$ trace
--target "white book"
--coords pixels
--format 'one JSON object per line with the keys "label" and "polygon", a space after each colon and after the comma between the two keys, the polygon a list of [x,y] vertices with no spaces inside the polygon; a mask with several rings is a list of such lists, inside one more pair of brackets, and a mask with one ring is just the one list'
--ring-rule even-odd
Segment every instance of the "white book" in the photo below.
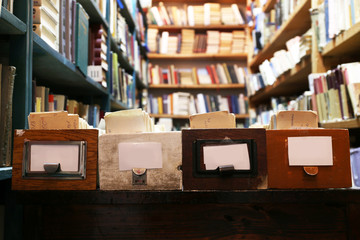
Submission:
{"label": "white book", "polygon": [[168,44],[169,32],[165,31],[163,32],[162,33],[160,48],[160,53],[163,54],[167,54],[168,50]]}
{"label": "white book", "polygon": [[204,94],[200,93],[199,92],[196,96],[197,109],[197,113],[206,113],[207,111],[206,112],[206,107],[204,98]]}
{"label": "white book", "polygon": [[189,5],[191,6],[188,6],[187,10],[188,24],[189,26],[193,26],[195,25],[195,21],[194,12],[193,6]]}
{"label": "white book", "polygon": [[231,7],[233,11],[233,14],[235,18],[237,24],[244,24],[245,22],[241,14],[237,4],[232,4]]}
{"label": "white book", "polygon": [[155,6],[153,7],[151,7],[150,10],[152,13],[158,26],[163,26],[164,24],[161,17],[157,7]]}
{"label": "white book", "polygon": [[204,6],[204,25],[210,25],[210,5],[209,3],[205,3]]}

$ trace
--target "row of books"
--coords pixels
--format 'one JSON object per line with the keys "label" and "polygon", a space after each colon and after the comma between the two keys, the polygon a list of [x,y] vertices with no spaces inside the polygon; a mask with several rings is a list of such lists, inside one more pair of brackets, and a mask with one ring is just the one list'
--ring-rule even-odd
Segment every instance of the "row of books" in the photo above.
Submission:
{"label": "row of books", "polygon": [[189,29],[182,29],[181,33],[170,33],[167,31],[163,31],[160,33],[158,29],[148,29],[148,44],[150,52],[154,52],[162,54],[169,54],[184,53],[182,54],[201,53],[215,54],[219,53],[230,54],[242,53],[246,52],[246,47],[247,47],[245,31],[238,30],[230,32],[223,32],[212,30],[206,31],[206,33],[196,33],[195,30]]}
{"label": "row of books", "polygon": [[254,123],[261,125],[268,125],[270,122],[271,116],[280,111],[284,111],[288,110],[292,111],[301,110],[312,110],[312,99],[310,91],[305,91],[302,95],[298,96],[290,96],[272,97],[270,103],[271,104],[261,104],[254,109],[252,109],[254,112]]}
{"label": "row of books", "polygon": [[118,61],[118,54],[114,52],[111,52],[110,55],[110,70],[109,68],[110,74],[110,91],[115,100],[116,100],[122,103],[129,108],[133,108],[134,106],[133,97],[134,91],[134,87],[135,81],[134,83],[133,75],[131,75],[124,70],[121,66]]}
{"label": "row of books", "polygon": [[149,94],[149,98],[150,112],[154,114],[184,115],[189,115],[199,113],[204,113],[218,111],[228,111],[237,114],[244,114],[248,113],[248,102],[243,94],[226,96],[206,94],[200,93],[193,95],[187,92],[175,92],[170,94],[164,94],[160,96],[154,96],[153,94]]}
{"label": "row of books", "polygon": [[152,65],[150,62],[149,67],[149,75],[150,84],[154,85],[161,84],[181,85],[214,84],[245,84],[245,80],[247,75],[247,68],[238,66],[237,64],[231,65],[224,63],[220,63],[207,65],[203,67],[183,68],[176,68],[173,64],[163,68],[158,65]]}
{"label": "row of books", "polygon": [[255,21],[255,27],[252,33],[253,34],[254,48],[255,46],[254,52],[255,54],[259,51],[269,42],[276,31],[291,15],[299,4],[303,2],[299,0],[278,0],[272,9],[269,13],[265,13],[261,11],[254,11]]}
{"label": "row of books", "polygon": [[317,39],[318,47],[320,51],[330,40],[335,38],[339,34],[344,31],[348,29],[352,26],[360,21],[360,2],[356,0],[345,0],[337,1],[329,0],[325,0],[318,7],[311,10],[311,18],[314,23]]}
{"label": "row of books", "polygon": [[246,84],[247,86],[248,96],[254,95],[258,90],[274,83],[277,79],[281,75],[295,67],[304,57],[310,55],[311,51],[311,45],[312,39],[311,35],[312,33],[310,30],[301,36],[297,36],[288,40],[286,43],[286,50],[282,49],[275,52],[272,58],[266,60],[259,65],[259,69],[260,73],[253,74],[247,78]]}
{"label": "row of books", "polygon": [[16,67],[7,65],[0,62],[0,127],[1,125],[0,132],[0,140],[1,144],[0,147],[0,167],[6,167],[11,165],[11,159],[12,153],[11,155],[12,137],[12,123],[13,101],[13,94],[15,79]]}
{"label": "row of books", "polygon": [[69,99],[66,95],[52,93],[48,87],[42,86],[37,86],[35,81],[33,81],[33,95],[32,112],[45,112],[62,111],[66,111],[71,114],[78,114],[82,118],[90,125],[94,127],[97,127],[103,114],[103,112],[98,104],[85,104],[79,101],[73,99]]}
{"label": "row of books", "polygon": [[182,7],[178,5],[169,5],[165,6],[163,2],[159,2],[158,6],[154,6],[150,8],[149,12],[147,17],[149,24],[154,24],[159,26],[168,25],[186,26],[203,25],[217,25],[222,24],[226,25],[245,24],[246,22],[245,10],[241,7],[236,4],[226,5],[218,3],[206,3],[202,5],[190,5],[184,4]]}
{"label": "row of books", "polygon": [[359,79],[360,69],[360,62],[351,62],[353,63],[340,64],[337,68],[327,71],[326,73],[314,74],[309,74],[309,83],[310,89],[313,95],[313,108],[318,111],[319,119],[320,122],[343,120],[360,116],[360,104],[359,100],[360,90],[360,83]]}

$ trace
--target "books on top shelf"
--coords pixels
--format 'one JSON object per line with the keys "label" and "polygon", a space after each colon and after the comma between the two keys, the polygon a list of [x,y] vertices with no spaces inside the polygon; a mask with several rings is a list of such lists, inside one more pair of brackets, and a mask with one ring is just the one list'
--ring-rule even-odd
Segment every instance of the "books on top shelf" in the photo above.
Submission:
{"label": "books on top shelf", "polygon": [[252,74],[252,76],[247,79],[247,86],[248,96],[254,95],[256,91],[260,90],[260,89],[270,85],[273,85],[277,79],[279,77],[286,72],[294,68],[296,64],[300,63],[302,59],[310,54],[311,50],[311,32],[310,30],[300,37],[296,36],[288,40],[286,44],[287,49],[281,49],[275,52],[271,58],[263,61],[259,66],[259,73]]}
{"label": "books on top shelf", "polygon": [[150,112],[153,114],[185,115],[190,115],[198,113],[205,113],[217,111],[228,111],[237,114],[244,114],[248,113],[248,102],[243,94],[235,95],[230,95],[226,96],[209,94],[198,93],[194,95],[187,92],[176,92],[169,94],[157,95],[149,94],[149,98]]}
{"label": "books on top shelf", "polygon": [[206,34],[202,33],[197,33],[192,29],[182,29],[181,34],[177,33],[171,33],[167,31],[163,31],[159,33],[159,30],[150,28],[148,31],[148,44],[150,52],[164,54],[174,54],[178,53],[183,54],[201,53],[214,54],[237,54],[246,52],[247,45],[246,40],[245,31],[219,32],[221,31],[210,30],[206,31]]}
{"label": "books on top shelf", "polygon": [[349,29],[352,26],[360,21],[360,2],[353,0],[334,1],[328,0],[324,0],[318,7],[311,10],[311,19],[314,24],[317,38],[318,48],[321,51],[330,40],[333,39],[342,32]]}
{"label": "books on top shelf", "polygon": [[360,90],[360,82],[358,78],[360,71],[360,63],[356,62],[339,65],[336,69],[329,70],[325,73],[315,74],[309,74],[309,84],[313,97],[313,106],[318,112],[320,122],[338,121],[360,116],[359,98]]}
{"label": "books on top shelf", "polygon": [[59,1],[53,0],[33,0],[33,27],[37,34],[44,39],[44,41],[57,51],[59,51],[59,29],[60,21],[59,16],[60,18],[59,11]]}
{"label": "books on top shelf", "polygon": [[190,85],[213,84],[245,84],[247,73],[246,67],[241,67],[236,64],[231,65],[224,63],[210,64],[203,67],[183,68],[175,68],[175,65],[170,65],[164,69],[158,65],[154,65],[150,63],[149,66],[149,81],[150,85],[164,84],[175,85]]}
{"label": "books on top shelf", "polygon": [[158,6],[154,6],[149,9],[147,18],[149,24],[154,24],[160,26],[168,25],[183,26],[213,25],[217,25],[221,24],[228,25],[245,24],[246,22],[245,13],[244,9],[240,7],[235,3],[230,5],[228,4],[212,3],[205,3],[201,5],[189,5],[185,4],[181,7],[180,5],[173,5],[167,4],[167,7],[163,2],[159,2]]}

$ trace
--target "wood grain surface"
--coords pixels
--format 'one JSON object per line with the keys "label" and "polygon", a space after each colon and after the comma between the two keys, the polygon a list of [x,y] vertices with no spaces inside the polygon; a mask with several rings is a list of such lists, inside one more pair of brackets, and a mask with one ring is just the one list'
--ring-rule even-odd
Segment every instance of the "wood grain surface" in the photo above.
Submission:
{"label": "wood grain surface", "polygon": [[[97,172],[98,146],[98,130],[86,129],[88,130],[15,130],[14,136],[13,155],[12,189],[15,190],[96,190]],[[86,179],[80,180],[70,180],[48,179],[26,179],[22,178],[22,165],[24,142],[25,140],[40,141],[87,141],[86,170]]]}

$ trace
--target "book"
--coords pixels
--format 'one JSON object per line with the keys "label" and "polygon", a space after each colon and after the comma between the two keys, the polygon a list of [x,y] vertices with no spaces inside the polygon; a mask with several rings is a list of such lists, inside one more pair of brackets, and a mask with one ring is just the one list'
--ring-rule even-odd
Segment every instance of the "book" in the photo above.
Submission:
{"label": "book", "polygon": [[1,95],[0,108],[1,106],[0,113],[1,111],[0,120],[0,126],[2,126],[0,129],[0,142],[2,143],[0,147],[0,166],[5,167],[11,166],[11,160],[12,156],[11,152],[12,140],[12,121],[13,99],[13,94],[14,84],[15,78],[16,68],[13,66],[2,65],[0,73],[1,77],[0,78],[1,83],[0,86]]}
{"label": "book", "polygon": [[88,15],[81,5],[82,4],[76,3],[76,19],[75,36],[76,34],[75,43],[75,63],[76,65],[79,69],[85,76],[87,75],[88,51],[88,46],[89,24],[89,17]]}

